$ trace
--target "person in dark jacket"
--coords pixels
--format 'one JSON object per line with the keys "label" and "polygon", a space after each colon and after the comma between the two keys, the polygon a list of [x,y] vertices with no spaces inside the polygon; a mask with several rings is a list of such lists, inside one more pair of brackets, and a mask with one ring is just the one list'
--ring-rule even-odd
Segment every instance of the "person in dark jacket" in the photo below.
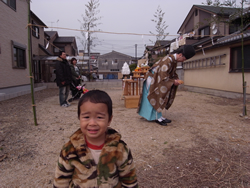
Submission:
{"label": "person in dark jacket", "polygon": [[61,106],[63,107],[67,107],[71,104],[67,103],[67,99],[69,94],[70,89],[70,85],[72,81],[72,76],[70,67],[68,62],[66,58],[66,54],[64,51],[60,51],[59,53],[59,57],[57,58],[56,65],[56,79],[57,85],[59,88],[59,101]]}

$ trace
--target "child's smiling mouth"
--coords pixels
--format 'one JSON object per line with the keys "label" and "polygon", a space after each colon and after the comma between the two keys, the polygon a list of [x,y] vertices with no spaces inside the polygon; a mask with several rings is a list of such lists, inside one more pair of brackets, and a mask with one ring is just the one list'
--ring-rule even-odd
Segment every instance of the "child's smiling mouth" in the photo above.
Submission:
{"label": "child's smiling mouth", "polygon": [[88,129],[88,132],[92,134],[94,134],[98,132],[98,129]]}

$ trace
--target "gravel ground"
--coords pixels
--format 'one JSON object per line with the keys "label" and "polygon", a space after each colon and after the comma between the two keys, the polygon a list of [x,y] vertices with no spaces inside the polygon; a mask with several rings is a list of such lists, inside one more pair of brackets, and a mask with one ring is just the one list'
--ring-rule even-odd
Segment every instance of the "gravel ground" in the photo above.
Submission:
{"label": "gravel ground", "polygon": [[[161,126],[153,122],[147,122],[136,113],[136,109],[128,109],[124,107],[124,101],[120,99],[122,92],[120,88],[106,88],[113,101],[114,116],[111,126],[122,134],[123,139],[131,149],[137,169],[138,180],[140,187],[213,187],[250,187],[250,119],[239,115],[242,111],[242,99],[235,100],[184,91],[178,91],[174,104],[168,111],[164,111],[163,115],[173,121],[167,126]],[[77,101],[72,102],[70,107],[66,108],[59,107],[58,89],[47,89],[35,93],[36,105],[36,111],[38,126],[35,127],[31,102],[31,94],[0,102],[0,188],[19,187],[29,188],[40,187],[52,187],[55,164],[62,146],[79,126],[79,122],[77,118]],[[250,100],[246,107],[250,109]]]}

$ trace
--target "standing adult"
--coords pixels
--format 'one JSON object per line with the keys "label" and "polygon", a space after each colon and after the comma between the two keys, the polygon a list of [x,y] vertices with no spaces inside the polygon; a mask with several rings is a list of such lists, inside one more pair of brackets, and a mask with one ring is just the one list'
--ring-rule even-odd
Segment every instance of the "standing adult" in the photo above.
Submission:
{"label": "standing adult", "polygon": [[80,80],[81,76],[80,75],[80,71],[76,64],[77,64],[77,60],[76,58],[72,58],[71,61],[70,67],[73,81],[74,86],[71,86],[72,97],[74,97],[74,99],[78,99],[80,98],[80,94],[76,94],[78,93],[78,89],[77,91],[76,87],[77,86],[80,84]]}
{"label": "standing adult", "polygon": [[177,63],[182,62],[194,56],[195,52],[193,46],[189,45],[184,45],[176,50],[174,54],[167,55],[161,59],[152,66],[147,74],[143,83],[143,89],[139,104],[138,111],[139,115],[143,117],[149,121],[154,121],[159,124],[165,126],[169,123],[171,123],[171,120],[167,119],[162,116],[162,112],[164,108],[169,109],[173,103],[178,86],[181,82],[176,72]]}
{"label": "standing adult", "polygon": [[56,79],[57,85],[59,88],[59,101],[61,106],[63,107],[67,107],[70,105],[67,101],[68,95],[69,95],[70,87],[72,80],[71,70],[68,62],[66,58],[66,54],[64,51],[60,51],[59,53],[59,57],[57,58],[56,65]]}

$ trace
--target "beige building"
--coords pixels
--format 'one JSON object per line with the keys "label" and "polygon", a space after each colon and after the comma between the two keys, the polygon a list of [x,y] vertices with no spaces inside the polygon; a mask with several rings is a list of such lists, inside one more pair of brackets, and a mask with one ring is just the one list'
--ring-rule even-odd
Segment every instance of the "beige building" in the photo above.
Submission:
{"label": "beige building", "polygon": [[[194,35],[188,39],[189,42],[193,40],[192,44],[196,50],[196,55],[191,59],[183,63],[184,73],[184,85],[186,89],[193,91],[227,97],[233,98],[242,97],[243,91],[241,47],[241,37],[239,29],[240,19],[236,18],[230,25],[220,20],[220,23],[213,21],[215,17],[222,17],[227,20],[237,9],[229,8],[221,9],[220,7],[216,7],[200,5],[194,5],[181,26],[178,33],[189,33],[194,31]],[[248,85],[250,84],[250,56],[249,52],[250,48],[250,34],[249,30],[250,26],[244,23],[245,27],[244,34],[244,47],[245,71],[244,78]],[[250,89],[246,88],[247,98],[250,98]],[[223,15],[221,15],[221,11],[223,11]]]}
{"label": "beige building", "polygon": [[30,82],[29,76],[28,53],[28,32],[27,28],[28,20],[28,5],[27,1],[15,1],[10,0],[6,1],[0,1],[0,63],[0,89],[3,88],[21,86],[29,86]]}

